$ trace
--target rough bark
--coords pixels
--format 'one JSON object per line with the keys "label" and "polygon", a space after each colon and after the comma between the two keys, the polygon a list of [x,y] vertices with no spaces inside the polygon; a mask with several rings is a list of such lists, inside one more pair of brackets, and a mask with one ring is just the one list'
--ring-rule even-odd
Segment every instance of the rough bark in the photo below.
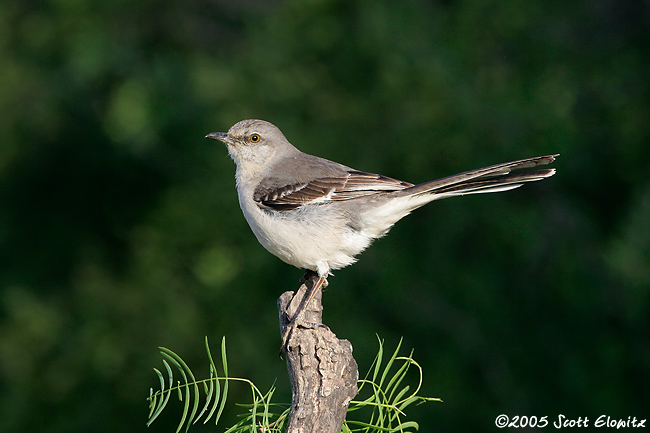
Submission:
{"label": "rough bark", "polygon": [[[339,340],[329,328],[322,324],[322,291],[318,291],[304,312],[303,318],[292,331],[287,343],[285,354],[292,390],[292,406],[287,433],[340,433],[350,402],[357,393],[358,367],[352,355],[352,346],[348,340]],[[315,284],[316,278],[312,273],[296,293],[289,291],[282,294],[278,301],[281,336],[307,292],[307,285]]]}

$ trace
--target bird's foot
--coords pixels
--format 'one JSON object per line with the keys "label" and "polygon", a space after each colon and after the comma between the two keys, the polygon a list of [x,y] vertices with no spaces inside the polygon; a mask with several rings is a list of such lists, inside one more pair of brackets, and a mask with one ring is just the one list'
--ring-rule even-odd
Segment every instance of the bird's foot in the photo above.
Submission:
{"label": "bird's foot", "polygon": [[308,329],[313,329],[321,325],[320,323],[312,323],[304,321],[305,313],[312,299],[317,292],[327,285],[327,281],[325,276],[320,276],[312,284],[310,288],[306,283],[318,274],[312,271],[306,271],[306,272],[302,279],[303,282],[306,286],[306,292],[292,318],[288,313],[287,316],[288,322],[283,331],[280,350],[280,356],[288,351],[288,347],[291,336],[296,328],[299,326]]}

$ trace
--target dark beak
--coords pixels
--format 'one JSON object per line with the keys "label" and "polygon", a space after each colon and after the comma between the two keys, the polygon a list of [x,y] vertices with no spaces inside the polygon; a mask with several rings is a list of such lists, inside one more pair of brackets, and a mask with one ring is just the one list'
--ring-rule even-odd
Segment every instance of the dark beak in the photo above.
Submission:
{"label": "dark beak", "polygon": [[231,141],[228,136],[227,133],[219,132],[214,132],[206,135],[205,138],[216,140],[226,143],[228,143]]}

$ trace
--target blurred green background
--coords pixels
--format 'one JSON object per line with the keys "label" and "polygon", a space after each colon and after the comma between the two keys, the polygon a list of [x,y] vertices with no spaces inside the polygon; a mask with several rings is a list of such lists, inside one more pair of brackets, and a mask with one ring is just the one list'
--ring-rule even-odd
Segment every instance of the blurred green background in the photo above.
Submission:
{"label": "blurred green background", "polygon": [[[239,211],[234,184],[234,166],[222,145],[202,138],[251,116],[271,121],[301,150],[374,172],[416,183],[495,163],[558,152],[557,176],[507,193],[442,200],[417,211],[362,255],[357,265],[336,272],[325,295],[325,321],[340,337],[351,340],[362,372],[366,372],[377,350],[376,333],[393,349],[401,337],[425,370],[423,394],[445,400],[412,410],[423,432],[493,431],[496,415],[577,416],[649,417],[650,395],[650,5],[642,1],[595,0],[532,2],[528,0],[407,1],[111,0],[0,1],[0,432],[145,432],[149,388],[158,384],[152,368],[161,366],[157,346],[167,346],[181,355],[202,377],[208,369],[202,340],[207,334],[216,350],[222,335],[227,336],[231,374],[251,378],[263,391],[276,382],[279,401],[290,400],[285,364],[277,358],[279,334],[275,301],[284,290],[295,289],[302,272],[279,261],[258,244]],[[195,431],[220,431],[236,421],[234,401],[247,402],[248,390],[235,386],[223,426],[196,427]],[[181,412],[177,406],[146,431],[173,432]]]}

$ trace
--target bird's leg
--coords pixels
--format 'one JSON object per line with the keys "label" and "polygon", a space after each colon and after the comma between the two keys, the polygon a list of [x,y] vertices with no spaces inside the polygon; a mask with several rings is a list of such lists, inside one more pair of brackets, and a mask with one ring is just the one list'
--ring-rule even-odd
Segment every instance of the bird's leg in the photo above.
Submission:
{"label": "bird's leg", "polygon": [[[293,330],[300,322],[300,320],[310,302],[319,290],[320,290],[327,285],[326,275],[321,275],[304,296],[296,312],[287,325],[283,333],[281,345],[281,352],[286,352],[289,338]],[[305,275],[300,279],[304,283],[310,280],[313,271],[306,271]]]}

